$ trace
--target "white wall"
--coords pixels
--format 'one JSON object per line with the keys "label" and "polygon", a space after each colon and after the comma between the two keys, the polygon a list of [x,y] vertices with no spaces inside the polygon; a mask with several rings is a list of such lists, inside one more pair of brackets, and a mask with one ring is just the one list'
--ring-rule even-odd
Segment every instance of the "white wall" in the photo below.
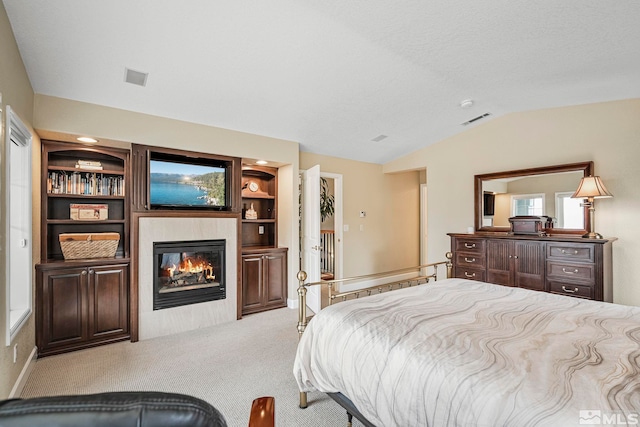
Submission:
{"label": "white wall", "polygon": [[605,236],[613,236],[619,239],[613,244],[614,302],[640,306],[640,284],[635,267],[640,259],[640,128],[640,98],[610,102],[516,113],[493,119],[472,129],[384,165],[384,172],[394,172],[426,167],[428,191],[428,255],[430,262],[441,260],[450,248],[448,232],[463,232],[474,223],[474,175],[511,170],[588,161],[594,161],[595,174],[600,176],[614,198],[596,200],[596,230]]}

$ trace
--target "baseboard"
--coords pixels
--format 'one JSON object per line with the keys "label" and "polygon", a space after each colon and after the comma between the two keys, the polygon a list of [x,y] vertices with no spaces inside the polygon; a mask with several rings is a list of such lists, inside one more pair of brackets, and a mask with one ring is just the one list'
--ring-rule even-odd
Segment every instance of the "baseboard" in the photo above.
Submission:
{"label": "baseboard", "polygon": [[291,309],[297,309],[299,305],[298,302],[298,298],[293,299],[289,298],[287,300],[287,307]]}
{"label": "baseboard", "polygon": [[9,398],[19,398],[26,383],[31,373],[34,368],[37,357],[37,347],[34,347],[21,372],[14,386],[9,395]]}

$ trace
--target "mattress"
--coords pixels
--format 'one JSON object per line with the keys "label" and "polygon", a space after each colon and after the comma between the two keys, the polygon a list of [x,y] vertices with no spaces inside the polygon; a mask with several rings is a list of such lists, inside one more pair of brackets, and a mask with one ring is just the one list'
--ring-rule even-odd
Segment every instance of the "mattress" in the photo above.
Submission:
{"label": "mattress", "polygon": [[640,422],[640,308],[592,301],[460,279],[447,279],[433,283],[339,303],[324,309],[311,320],[300,340],[294,364],[294,374],[301,391],[340,392],[350,399],[364,416],[376,426],[569,426],[614,421]]}

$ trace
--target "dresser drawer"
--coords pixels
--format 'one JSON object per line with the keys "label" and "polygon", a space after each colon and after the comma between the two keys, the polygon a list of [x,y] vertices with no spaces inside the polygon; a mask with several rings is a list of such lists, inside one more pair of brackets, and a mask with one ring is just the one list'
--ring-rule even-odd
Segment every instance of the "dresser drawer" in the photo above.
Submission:
{"label": "dresser drawer", "polygon": [[482,269],[472,268],[461,266],[455,266],[455,272],[454,277],[464,279],[474,280],[481,281],[485,281],[485,270]]}
{"label": "dresser drawer", "polygon": [[578,284],[572,284],[567,282],[555,281],[548,281],[548,290],[552,293],[571,296],[585,298],[590,299],[594,299],[594,288],[591,286],[582,285]]}
{"label": "dresser drawer", "polygon": [[547,258],[549,259],[554,258],[568,261],[589,262],[594,262],[594,244],[568,243],[562,243],[558,242],[556,243],[547,243]]}
{"label": "dresser drawer", "polygon": [[592,284],[595,279],[595,266],[592,264],[580,264],[576,263],[574,264],[552,261],[547,261],[547,277],[550,279],[569,280]]}
{"label": "dresser drawer", "polygon": [[456,256],[454,261],[457,266],[461,268],[473,267],[480,268],[485,268],[485,258],[483,253],[481,257],[479,254],[466,253],[462,253],[458,252],[457,251]]}
{"label": "dresser drawer", "polygon": [[454,252],[475,253],[484,255],[485,251],[485,239],[476,239],[468,238],[470,239],[460,238],[456,238]]}

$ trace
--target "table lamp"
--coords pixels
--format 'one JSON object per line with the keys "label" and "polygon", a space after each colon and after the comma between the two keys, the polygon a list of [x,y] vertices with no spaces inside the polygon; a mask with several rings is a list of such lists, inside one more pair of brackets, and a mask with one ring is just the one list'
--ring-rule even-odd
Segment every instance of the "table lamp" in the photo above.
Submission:
{"label": "table lamp", "polygon": [[594,198],[606,198],[613,197],[611,193],[606,189],[599,176],[590,176],[582,178],[576,191],[570,198],[582,198],[587,200],[581,205],[589,208],[590,231],[582,236],[583,238],[602,239],[603,236],[595,232],[595,228],[594,211],[595,213],[594,202]]}

